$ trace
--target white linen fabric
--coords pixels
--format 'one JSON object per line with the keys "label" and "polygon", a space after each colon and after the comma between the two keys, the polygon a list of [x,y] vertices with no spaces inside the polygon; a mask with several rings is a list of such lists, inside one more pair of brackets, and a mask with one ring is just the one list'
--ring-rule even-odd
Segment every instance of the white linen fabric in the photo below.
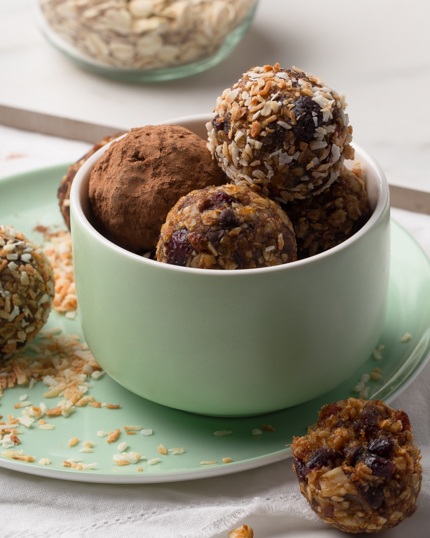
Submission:
{"label": "white linen fabric", "polygon": [[[69,482],[27,475],[0,468],[0,538],[34,538],[45,537],[68,538],[121,538],[208,538],[228,535],[228,531],[257,515],[286,516],[316,521],[311,536],[343,536],[319,522],[302,498],[291,468],[291,459],[267,466],[229,476],[179,483],[129,486],[125,485],[100,485]],[[430,363],[417,378],[391,405],[408,411],[418,443],[423,455],[424,479],[418,514],[394,530],[379,535],[394,538],[408,535],[417,538],[427,538],[430,533]],[[0,177],[42,166],[76,160],[86,151],[89,145],[0,127]],[[430,217],[395,209],[391,212],[393,217],[414,236],[430,257]],[[309,532],[289,531],[287,522],[282,536],[310,537]],[[255,538],[265,538],[263,529]]]}

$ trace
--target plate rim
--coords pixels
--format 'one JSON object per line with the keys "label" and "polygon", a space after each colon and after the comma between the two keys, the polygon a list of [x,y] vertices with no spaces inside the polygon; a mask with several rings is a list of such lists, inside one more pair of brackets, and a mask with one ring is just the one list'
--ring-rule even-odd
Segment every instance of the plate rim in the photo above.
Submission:
{"label": "plate rim", "polygon": [[[180,471],[168,469],[145,474],[113,473],[106,473],[100,470],[73,472],[67,469],[56,469],[36,464],[35,465],[0,457],[0,467],[6,469],[36,476],[78,482],[106,484],[140,484],[178,482],[209,478],[227,475],[254,469],[281,461],[292,457],[291,449],[288,447],[280,450],[226,465],[217,465]],[[6,188],[16,180],[30,180],[35,174],[58,175],[66,173],[69,164],[58,164],[52,166],[39,168],[0,178],[0,188]],[[430,359],[430,342],[428,342],[425,354],[417,364],[413,365],[406,376],[406,380],[390,392],[384,400],[388,404],[395,399],[415,381]],[[422,256],[426,269],[426,278],[430,281],[430,261],[422,247],[409,232],[391,217],[390,221],[391,225],[397,227],[399,233],[403,233],[407,239]],[[391,380],[387,380],[383,386],[388,385]],[[46,182],[53,180],[47,177]]]}

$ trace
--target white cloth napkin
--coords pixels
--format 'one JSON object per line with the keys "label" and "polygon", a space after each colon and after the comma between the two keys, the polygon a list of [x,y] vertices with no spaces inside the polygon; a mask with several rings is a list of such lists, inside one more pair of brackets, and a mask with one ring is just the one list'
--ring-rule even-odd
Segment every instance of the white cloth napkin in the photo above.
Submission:
{"label": "white cloth napkin", "polygon": [[[0,538],[39,538],[43,537],[68,538],[207,538],[227,535],[228,531],[258,514],[286,517],[285,536],[310,537],[310,533],[289,529],[287,516],[316,521],[311,536],[343,536],[319,522],[299,493],[299,489],[291,468],[291,459],[250,471],[221,477],[180,483],[128,486],[84,484],[37,477],[6,470],[0,468]],[[423,453],[424,478],[418,514],[398,527],[379,536],[426,538],[430,535],[430,396],[430,363],[416,381],[391,404],[394,408],[404,408],[410,416],[417,442]],[[0,177],[34,167],[76,160],[87,150],[87,145],[0,127]],[[392,216],[415,237],[430,256],[430,217],[395,209]],[[255,538],[267,538],[262,529]],[[54,161],[51,154],[54,146],[57,151]]]}

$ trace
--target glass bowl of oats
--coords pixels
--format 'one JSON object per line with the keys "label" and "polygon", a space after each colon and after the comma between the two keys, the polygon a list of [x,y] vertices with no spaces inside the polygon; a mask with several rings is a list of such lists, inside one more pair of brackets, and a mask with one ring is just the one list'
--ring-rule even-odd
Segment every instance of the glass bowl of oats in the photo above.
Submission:
{"label": "glass bowl of oats", "polygon": [[211,68],[227,57],[248,30],[256,10],[258,0],[35,0],[35,16],[37,24],[49,42],[61,52],[80,66],[98,74],[117,79],[136,81],[147,81],[166,80],[185,77]]}

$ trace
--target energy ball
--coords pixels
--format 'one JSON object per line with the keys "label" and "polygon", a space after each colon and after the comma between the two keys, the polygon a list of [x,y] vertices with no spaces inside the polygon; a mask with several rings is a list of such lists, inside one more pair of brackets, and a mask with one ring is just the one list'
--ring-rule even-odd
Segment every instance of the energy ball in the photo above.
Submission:
{"label": "energy ball", "polygon": [[416,504],[421,485],[422,472],[420,451],[415,444],[407,414],[401,410],[395,411],[380,400],[368,401],[352,398],[324,406],[320,412],[317,424],[309,428],[307,436],[294,438],[292,446],[294,461],[293,468],[298,479],[301,491],[316,514],[328,524],[343,531],[353,533],[382,531],[393,527],[414,514],[417,509]]}
{"label": "energy ball", "polygon": [[366,223],[370,216],[370,206],[365,183],[358,174],[344,168],[337,179],[329,188],[318,195],[301,200],[294,200],[283,207],[291,220],[295,231],[298,253],[298,259],[306,258],[327,250],[341,243],[353,235]]}
{"label": "energy ball", "polygon": [[67,173],[63,177],[59,188],[57,194],[59,201],[60,210],[62,214],[67,227],[70,231],[70,193],[73,181],[78,171],[85,162],[99,149],[120,136],[125,132],[121,132],[111,136],[107,136],[97,143],[80,159],[75,163],[69,166]]}
{"label": "energy ball", "polygon": [[10,226],[0,225],[0,360],[5,360],[23,349],[27,343],[31,341],[47,321],[51,308],[54,295],[54,276],[52,267],[41,248],[37,246],[20,232],[16,231]]}
{"label": "energy ball", "polygon": [[296,243],[291,222],[279,205],[265,197],[259,195],[246,186],[228,184],[217,187],[210,187],[200,190],[196,190],[181,198],[168,214],[166,222],[162,227],[157,249],[157,260],[168,264],[206,269],[246,269],[279,265],[296,260]]}
{"label": "energy ball", "polygon": [[344,159],[353,158],[354,152],[350,144],[352,137],[352,128],[348,126],[348,117],[345,112],[346,104],[344,97],[328,87],[318,78],[297,68],[283,70],[276,63],[275,66],[253,67],[230,89],[226,89],[218,99],[213,120],[206,125],[208,132],[208,147],[229,178],[236,184],[245,183],[262,190],[263,194],[284,202],[300,199],[319,194],[334,182],[342,170]]}
{"label": "energy ball", "polygon": [[91,173],[89,185],[89,196],[92,210],[96,218],[120,245],[138,253],[144,253],[155,249],[162,226],[168,213],[180,198],[195,189],[226,183],[227,178],[212,158],[206,147],[206,143],[198,136],[187,129],[179,126],[166,125],[150,126],[133,129],[123,138],[111,146],[103,155]]}

